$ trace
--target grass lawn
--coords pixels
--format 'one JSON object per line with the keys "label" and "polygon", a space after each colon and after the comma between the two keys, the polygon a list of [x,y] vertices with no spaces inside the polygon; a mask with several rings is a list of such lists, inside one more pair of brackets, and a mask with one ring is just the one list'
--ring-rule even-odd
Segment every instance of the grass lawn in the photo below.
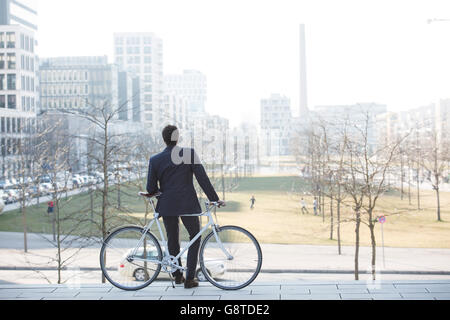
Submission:
{"label": "grass lawn", "polygon": [[[329,203],[326,202],[325,223],[322,216],[313,216],[312,204],[313,198],[308,192],[310,188],[306,182],[295,176],[260,176],[249,178],[242,178],[234,191],[226,194],[227,207],[219,209],[217,213],[219,225],[238,225],[248,229],[262,243],[337,245],[336,228],[334,228],[334,239],[330,240],[330,226]],[[384,227],[385,246],[401,247],[450,248],[450,193],[441,192],[441,222],[436,222],[435,197],[433,191],[422,191],[421,204],[423,210],[416,211],[415,194],[412,195],[412,205],[409,205],[407,196],[402,202],[398,193],[391,193],[380,198],[376,215],[385,214],[387,218]],[[112,208],[111,216],[119,215],[131,223],[144,216],[145,206],[143,200],[137,197],[138,187],[122,188],[121,201],[127,212],[118,213],[116,209]],[[46,210],[46,204],[26,208],[29,231],[51,233],[51,226]],[[90,216],[90,195],[84,194],[75,196],[64,204],[63,215],[67,217],[75,217]],[[19,210],[0,215],[0,231],[23,231],[22,218]],[[341,237],[343,245],[354,245],[354,222],[346,222],[341,225]],[[361,245],[370,245],[368,228],[361,224]],[[95,196],[94,201],[94,221],[99,222],[100,196]],[[308,206],[309,214],[301,214],[299,200],[303,196]],[[353,212],[347,208],[342,208],[342,220],[350,218]],[[109,202],[115,206],[117,202],[117,191],[113,190]],[[377,243],[381,245],[381,234],[380,225],[376,225]],[[84,223],[79,227],[83,230],[89,228],[97,230],[95,225]],[[256,199],[255,208],[250,210],[250,199],[253,194]],[[62,229],[69,229],[73,224],[73,220],[67,220]],[[115,219],[110,225],[125,223]],[[186,232],[182,226],[182,238],[186,240]],[[218,187],[218,195],[222,195]]]}

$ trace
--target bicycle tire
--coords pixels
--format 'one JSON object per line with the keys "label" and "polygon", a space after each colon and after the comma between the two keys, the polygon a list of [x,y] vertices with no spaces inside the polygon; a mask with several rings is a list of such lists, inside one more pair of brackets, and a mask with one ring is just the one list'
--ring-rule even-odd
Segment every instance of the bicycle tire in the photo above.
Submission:
{"label": "bicycle tire", "polygon": [[[213,278],[213,276],[207,270],[206,263],[210,262],[213,260],[223,260],[223,264],[230,260],[226,259],[225,254],[218,250],[218,245],[214,246],[214,241],[217,241],[213,231],[208,234],[204,239],[201,245],[199,254],[200,266],[206,279],[212,284],[217,287],[224,290],[238,290],[247,286],[255,280],[261,270],[262,262],[262,250],[257,240],[250,232],[243,228],[236,226],[225,226],[217,228],[217,232],[219,239],[221,236],[226,237],[226,231],[233,231],[247,239],[247,245],[237,242],[225,242],[220,239],[224,246],[230,248],[231,244],[235,244],[237,248],[233,251],[234,255],[232,260],[236,259],[236,250],[240,247],[243,249],[251,249],[251,254],[244,255],[257,262],[256,263],[255,267],[248,270],[244,269],[236,269],[232,270],[228,267],[224,266],[226,273],[233,273],[231,272],[240,273],[251,273],[250,277],[241,283],[237,283],[234,285],[226,285],[226,282],[222,282]],[[210,252],[214,251],[213,255],[219,255],[217,259],[208,260],[210,253],[206,253],[207,257],[205,259],[205,249]],[[207,247],[211,244],[211,249],[216,246],[215,250],[211,250]]]}
{"label": "bicycle tire", "polygon": [[[146,287],[154,281],[158,276],[161,270],[161,264],[159,263],[156,264],[156,268],[152,277],[140,285],[132,287],[128,287],[121,284],[114,280],[110,275],[105,264],[105,250],[107,250],[109,244],[115,237],[121,233],[128,231],[133,231],[142,235],[144,228],[137,226],[126,226],[117,229],[107,236],[102,245],[100,252],[100,264],[102,272],[106,279],[112,284],[116,287],[123,290],[132,291],[139,290]],[[157,257],[159,261],[162,261],[162,251],[159,242],[155,236],[151,232],[147,231],[146,235],[154,246],[157,252]],[[135,247],[132,247],[127,250],[133,249]],[[138,240],[140,239],[136,239],[136,245]]]}

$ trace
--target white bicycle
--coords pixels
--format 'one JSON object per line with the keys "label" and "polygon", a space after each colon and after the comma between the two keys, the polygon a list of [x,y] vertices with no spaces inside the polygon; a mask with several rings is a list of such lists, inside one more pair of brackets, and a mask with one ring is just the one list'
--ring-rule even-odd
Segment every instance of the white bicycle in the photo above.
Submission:
{"label": "white bicycle", "polygon": [[[221,205],[217,202],[206,202],[206,211],[199,214],[192,214],[188,216],[208,216],[208,222],[177,256],[169,256],[167,244],[159,222],[160,215],[155,211],[154,200],[159,195],[151,195],[143,193],[138,194],[150,202],[155,217],[144,227],[138,226],[123,226],[111,231],[104,241],[100,253],[100,263],[103,274],[114,286],[124,290],[139,290],[151,284],[157,277],[161,271],[168,273],[173,285],[172,273],[177,270],[185,271],[187,269],[179,265],[179,259],[200,236],[211,227],[211,231],[202,241],[199,252],[199,261],[203,277],[216,287],[227,290],[236,290],[246,287],[255,280],[260,271],[262,263],[262,252],[259,244],[255,237],[248,231],[238,226],[218,226],[214,220],[211,212],[212,208],[216,216],[216,209]],[[158,239],[149,231],[154,223],[156,223],[164,248],[163,252]]]}

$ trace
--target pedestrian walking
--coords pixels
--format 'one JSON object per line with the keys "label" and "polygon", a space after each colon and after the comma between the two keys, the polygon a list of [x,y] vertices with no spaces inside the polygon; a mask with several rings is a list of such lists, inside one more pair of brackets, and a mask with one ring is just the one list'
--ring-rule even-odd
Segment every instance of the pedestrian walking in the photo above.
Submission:
{"label": "pedestrian walking", "polygon": [[313,206],[314,211],[314,215],[317,215],[317,203],[318,205],[317,200],[317,199],[318,198],[314,197]]}
{"label": "pedestrian walking", "polygon": [[250,200],[251,202],[251,204],[250,209],[253,210],[256,199],[255,198],[253,194]]}
{"label": "pedestrian walking", "polygon": [[302,197],[301,199],[301,208],[302,214],[305,214],[305,210],[307,214],[308,213],[309,213],[306,207],[306,203],[304,199]]}

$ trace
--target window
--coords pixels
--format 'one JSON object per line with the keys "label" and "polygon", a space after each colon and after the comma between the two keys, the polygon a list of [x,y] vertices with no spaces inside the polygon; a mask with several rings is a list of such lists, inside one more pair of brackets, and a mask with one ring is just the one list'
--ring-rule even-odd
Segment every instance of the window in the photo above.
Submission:
{"label": "window", "polygon": [[16,118],[12,118],[11,120],[12,124],[12,133],[16,133]]}
{"label": "window", "polygon": [[6,119],[6,132],[9,133],[10,133],[10,119],[8,116]]}
{"label": "window", "polygon": [[11,109],[16,109],[16,95],[8,95],[8,108]]}
{"label": "window", "polygon": [[140,56],[135,56],[134,59],[134,64],[140,64]]}
{"label": "window", "polygon": [[152,120],[152,114],[150,113],[146,113],[145,116],[145,120],[150,121]]}
{"label": "window", "polygon": [[7,89],[10,90],[16,90],[16,75],[14,74],[8,74],[7,77]]}
{"label": "window", "polygon": [[133,53],[135,54],[139,54],[140,52],[140,48],[138,47],[134,47]]}
{"label": "window", "polygon": [[21,34],[21,49],[24,49],[24,34]]}
{"label": "window", "polygon": [[0,53],[0,70],[5,68],[5,55],[2,53]]}
{"label": "window", "polygon": [[151,54],[151,47],[144,47],[144,54]]}
{"label": "window", "polygon": [[9,48],[15,48],[15,43],[16,41],[15,36],[15,32],[7,32],[6,35],[6,47]]}
{"label": "window", "polygon": [[152,102],[152,95],[150,94],[146,94],[144,97],[144,102]]}
{"label": "window", "polygon": [[0,74],[0,91],[3,90],[7,89],[6,88],[5,83],[5,78],[6,78],[5,74]]}
{"label": "window", "polygon": [[123,45],[123,39],[122,37],[118,37],[116,38],[115,39],[115,44],[118,45]]}
{"label": "window", "polygon": [[150,64],[151,62],[151,56],[145,56],[144,59],[144,63],[146,64]]}
{"label": "window", "polygon": [[[5,95],[0,95],[0,108],[6,108],[6,104]],[[3,121],[3,118],[2,119]]]}
{"label": "window", "polygon": [[15,69],[16,67],[16,58],[15,53],[7,53],[7,59],[8,69]]}
{"label": "window", "polygon": [[123,47],[116,47],[116,54],[118,55],[122,55],[123,53]]}
{"label": "window", "polygon": [[29,37],[27,36],[25,36],[25,50],[28,51],[29,51]]}
{"label": "window", "polygon": [[24,63],[25,58],[24,55],[21,55],[21,69],[25,69],[25,61]]}
{"label": "window", "polygon": [[144,39],[143,40],[145,45],[150,45],[151,43],[151,37],[144,37]]}
{"label": "window", "polygon": [[30,38],[30,50],[33,54],[34,52],[34,39],[32,38]]}
{"label": "window", "polygon": [[150,111],[152,110],[152,104],[145,104],[145,110]]}
{"label": "window", "polygon": [[127,47],[127,54],[132,54],[133,52],[133,48],[131,47]]}
{"label": "window", "polygon": [[0,48],[4,48],[5,46],[5,34],[2,32],[0,32]]}
{"label": "window", "polygon": [[152,71],[152,70],[151,66],[145,66],[144,69],[144,73],[151,73]]}
{"label": "window", "polygon": [[[1,132],[4,133],[5,131],[5,117],[1,117]],[[3,143],[2,144],[3,146]]]}

